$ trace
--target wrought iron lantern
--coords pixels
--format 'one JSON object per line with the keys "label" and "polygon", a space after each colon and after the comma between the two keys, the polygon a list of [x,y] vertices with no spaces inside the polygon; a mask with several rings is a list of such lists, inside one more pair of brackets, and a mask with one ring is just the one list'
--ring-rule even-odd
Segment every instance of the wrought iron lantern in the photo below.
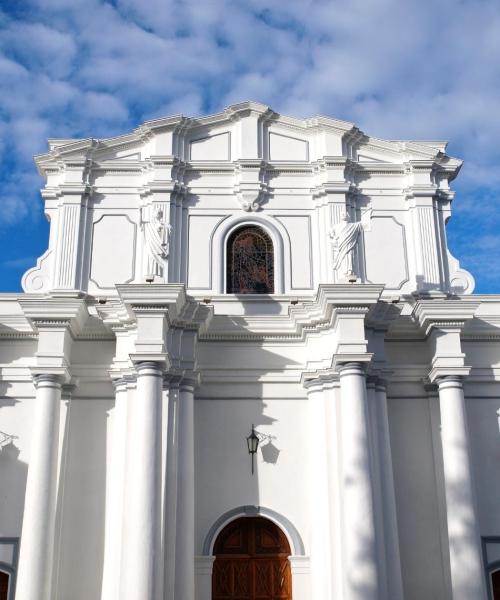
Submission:
{"label": "wrought iron lantern", "polygon": [[252,430],[250,435],[246,439],[247,443],[248,451],[251,456],[252,472],[252,476],[254,473],[254,458],[258,448],[259,444],[259,438],[255,431],[253,423],[252,425]]}

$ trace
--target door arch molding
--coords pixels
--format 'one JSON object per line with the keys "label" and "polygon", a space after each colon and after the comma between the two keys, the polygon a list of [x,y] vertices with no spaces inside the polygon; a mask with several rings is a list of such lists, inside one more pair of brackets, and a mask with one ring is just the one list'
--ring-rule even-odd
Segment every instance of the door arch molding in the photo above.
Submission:
{"label": "door arch molding", "polygon": [[243,516],[251,517],[261,516],[266,518],[273,522],[282,529],[287,538],[294,556],[305,556],[305,551],[302,539],[298,531],[295,527],[286,517],[275,511],[262,506],[244,505],[230,510],[221,515],[213,524],[206,535],[203,545],[203,556],[212,556],[214,545],[218,535],[226,525],[237,518]]}

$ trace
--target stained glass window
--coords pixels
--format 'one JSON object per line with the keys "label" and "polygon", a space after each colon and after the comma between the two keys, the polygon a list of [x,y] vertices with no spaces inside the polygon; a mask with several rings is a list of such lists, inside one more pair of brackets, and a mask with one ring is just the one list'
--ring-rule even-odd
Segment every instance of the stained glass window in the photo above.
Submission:
{"label": "stained glass window", "polygon": [[239,294],[272,294],[274,290],[274,263],[273,244],[268,234],[257,226],[244,226],[232,233],[228,241],[227,254],[227,292]]}

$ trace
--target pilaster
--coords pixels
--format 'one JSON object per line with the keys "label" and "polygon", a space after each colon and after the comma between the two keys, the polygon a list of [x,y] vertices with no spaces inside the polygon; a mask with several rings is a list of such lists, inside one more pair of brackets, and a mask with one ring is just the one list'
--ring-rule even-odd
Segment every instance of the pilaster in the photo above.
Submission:
{"label": "pilaster", "polygon": [[413,312],[413,317],[426,334],[433,355],[428,378],[438,385],[441,425],[441,438],[450,564],[453,600],[482,600],[486,597],[483,560],[472,470],[466,409],[463,388],[463,380],[469,373],[461,347],[460,335],[466,322],[472,318],[480,303],[471,298],[466,301],[453,299],[417,300]]}
{"label": "pilaster", "polygon": [[[142,220],[143,224],[145,219],[150,219],[155,212],[161,211],[161,221],[166,229],[165,266],[162,281],[158,278],[158,282],[179,282],[184,280],[183,258],[187,252],[187,230],[184,214],[186,210],[184,204],[187,188],[184,182],[184,176],[187,163],[173,156],[158,156],[152,155],[148,159],[144,173],[144,185],[140,188]],[[147,275],[147,260],[145,243],[143,238],[142,277]],[[144,239],[144,226],[142,231]]]}
{"label": "pilaster", "polygon": [[313,197],[316,205],[317,237],[317,243],[319,244],[318,261],[320,268],[320,283],[333,283],[340,278],[333,268],[333,257],[332,234],[333,227],[339,223],[348,210],[348,199],[352,186],[347,179],[346,171],[349,162],[344,156],[326,156],[317,161],[314,176]]}
{"label": "pilaster", "polygon": [[59,452],[59,436],[62,385],[70,381],[70,355],[73,336],[81,327],[87,314],[84,301],[76,298],[25,298],[20,301],[24,314],[38,334],[38,348],[32,370],[35,389],[34,408],[34,421],[24,507],[17,591],[16,597],[25,600],[50,600],[53,596],[52,592],[54,563],[55,529],[58,472],[60,467]]}
{"label": "pilaster", "polygon": [[330,487],[329,481],[336,476],[328,467],[327,438],[334,432],[327,432],[326,405],[327,401],[325,386],[328,379],[327,373],[320,372],[313,378],[305,378],[303,384],[306,389],[309,403],[309,427],[311,444],[310,451],[310,479],[309,483],[310,495],[311,527],[311,570],[312,598],[327,598],[332,597],[332,564],[331,560],[332,552],[330,535],[331,511],[331,500],[329,492]]}
{"label": "pilaster", "polygon": [[[71,181],[60,185],[55,193],[57,200],[58,207],[57,232],[53,263],[54,273],[53,280],[54,290],[79,290],[86,289],[86,284],[83,280],[83,271],[86,254],[90,249],[90,243],[86,244],[87,228],[87,212],[92,191],[91,186],[84,181],[87,163],[82,161],[73,170],[70,165],[66,165],[65,177]],[[51,190],[45,190],[44,197],[49,197],[54,194]]]}
{"label": "pilaster", "polygon": [[433,173],[435,165],[433,160],[410,160],[407,164],[407,178],[409,184],[405,192],[410,214],[412,235],[414,252],[416,289],[423,291],[428,290],[441,289],[444,281],[442,249],[440,243],[441,234],[436,203],[437,186],[434,181]]}

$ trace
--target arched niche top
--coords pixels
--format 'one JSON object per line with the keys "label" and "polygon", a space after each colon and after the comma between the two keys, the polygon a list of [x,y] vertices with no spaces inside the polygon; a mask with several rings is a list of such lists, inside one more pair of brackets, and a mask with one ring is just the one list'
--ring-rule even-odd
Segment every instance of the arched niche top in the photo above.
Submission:
{"label": "arched niche top", "polygon": [[305,551],[302,539],[298,531],[295,527],[286,517],[275,511],[262,506],[247,505],[237,507],[228,511],[219,517],[213,524],[209,530],[204,540],[202,552],[204,556],[211,556],[213,553],[213,548],[218,535],[226,525],[235,519],[242,516],[247,516],[251,517],[260,516],[267,518],[272,521],[282,529],[288,539],[293,555],[298,556],[305,556]]}

